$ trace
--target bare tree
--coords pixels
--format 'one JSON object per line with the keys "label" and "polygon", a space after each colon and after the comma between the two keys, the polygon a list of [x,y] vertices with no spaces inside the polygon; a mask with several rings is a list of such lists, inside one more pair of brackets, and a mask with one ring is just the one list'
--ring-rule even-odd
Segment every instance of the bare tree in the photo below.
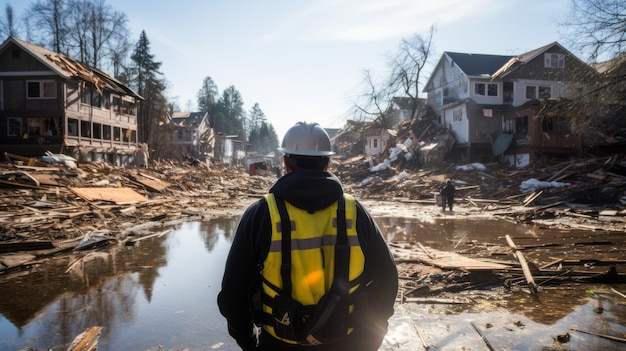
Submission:
{"label": "bare tree", "polygon": [[435,27],[431,26],[425,37],[416,34],[411,38],[402,40],[397,54],[391,58],[390,67],[391,67],[390,88],[395,93],[401,92],[403,96],[410,97],[413,103],[411,113],[411,118],[415,117],[415,115],[418,105],[418,99],[421,88],[421,84],[422,72],[428,63],[431,56],[432,42],[435,31]]}
{"label": "bare tree", "polygon": [[7,4],[5,8],[5,19],[0,18],[0,37],[11,36],[16,36],[17,32],[13,9],[11,5]]}
{"label": "bare tree", "polygon": [[423,71],[432,55],[432,41],[436,27],[432,25],[425,36],[416,34],[410,38],[401,40],[397,52],[390,56],[388,61],[389,73],[388,77],[379,80],[368,70],[364,71],[363,90],[362,94],[357,97],[357,101],[350,110],[355,119],[361,121],[374,121],[382,128],[391,128],[393,123],[392,117],[388,112],[394,97],[407,97],[413,100],[411,118],[416,114],[422,82]]}
{"label": "bare tree", "polygon": [[613,58],[622,55],[626,52],[626,2],[623,0],[572,0],[570,12],[568,19],[562,24],[566,30],[565,36],[570,38],[572,45],[583,51],[587,52],[591,60],[595,62],[602,58],[607,59]]}
{"label": "bare tree", "polygon": [[128,18],[123,12],[116,11],[102,0],[70,0],[69,7],[71,11],[69,19],[69,26],[74,29],[70,32],[71,43],[74,51],[71,56],[75,57],[82,62],[86,63],[93,67],[102,68],[106,58],[112,63],[119,54],[119,43],[126,43],[129,36],[129,31],[127,27]]}
{"label": "bare tree", "polygon": [[67,0],[41,0],[32,4],[27,11],[29,26],[32,29],[30,34],[34,36],[35,40],[46,46],[56,52],[69,55],[69,27],[67,22],[68,16]]}

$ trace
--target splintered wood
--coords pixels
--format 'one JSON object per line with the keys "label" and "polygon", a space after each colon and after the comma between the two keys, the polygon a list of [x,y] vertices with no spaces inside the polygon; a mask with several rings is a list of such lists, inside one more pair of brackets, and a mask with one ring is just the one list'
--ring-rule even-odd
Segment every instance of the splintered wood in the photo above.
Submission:
{"label": "splintered wood", "polygon": [[438,251],[431,248],[427,249],[418,243],[419,248],[411,247],[399,247],[395,245],[390,246],[397,263],[410,262],[417,262],[427,264],[444,269],[456,269],[464,271],[497,270],[506,270],[511,268],[510,266],[503,264],[490,262],[463,256],[453,252]]}

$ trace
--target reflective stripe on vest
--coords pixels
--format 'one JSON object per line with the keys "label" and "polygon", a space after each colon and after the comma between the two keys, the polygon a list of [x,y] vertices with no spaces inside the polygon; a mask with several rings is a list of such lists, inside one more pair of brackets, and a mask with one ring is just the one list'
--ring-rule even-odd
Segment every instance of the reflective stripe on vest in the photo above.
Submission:
{"label": "reflective stripe on vest", "polygon": [[[335,265],[335,253],[334,246],[337,240],[337,202],[324,209],[310,213],[285,202],[291,225],[291,280],[292,286],[291,297],[305,306],[314,306],[330,288],[333,281]],[[272,226],[272,234],[270,248],[268,255],[263,265],[262,275],[264,279],[263,288],[263,293],[270,298],[275,297],[283,287],[281,272],[282,256],[282,246],[281,219],[274,195],[268,193],[265,197],[269,208]],[[350,294],[354,293],[359,287],[357,280],[363,272],[364,262],[364,256],[358,240],[356,229],[356,202],[352,196],[344,194],[345,204],[346,229],[350,251],[350,262],[348,275],[351,285]],[[276,336],[271,325],[263,325],[264,329],[274,337],[288,343],[296,343],[296,341],[283,339]],[[265,313],[272,315],[272,307],[264,303],[263,308]]]}

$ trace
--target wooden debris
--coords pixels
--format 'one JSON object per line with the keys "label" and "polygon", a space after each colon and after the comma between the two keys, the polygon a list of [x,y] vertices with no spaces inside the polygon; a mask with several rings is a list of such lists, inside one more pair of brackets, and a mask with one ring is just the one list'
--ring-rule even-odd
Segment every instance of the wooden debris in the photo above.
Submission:
{"label": "wooden debris", "polygon": [[459,269],[465,271],[494,270],[508,270],[510,266],[467,257],[451,252],[438,251],[431,248],[427,249],[420,245],[424,250],[415,250],[399,247],[395,245],[390,245],[393,254],[397,262],[419,262],[435,266],[440,268],[451,269]]}
{"label": "wooden debris", "polygon": [[430,350],[431,347],[426,341],[421,330],[418,325],[414,322],[412,323],[419,337],[423,347],[426,351]]}
{"label": "wooden debris", "polygon": [[66,351],[96,351],[100,335],[103,328],[98,326],[96,327],[92,327],[88,329],[84,332],[76,336]]}
{"label": "wooden debris", "polygon": [[475,324],[474,322],[470,322],[472,326],[482,339],[486,345],[491,351],[495,351],[495,349],[487,338]]}
{"label": "wooden debris", "polygon": [[94,201],[100,200],[113,202],[117,204],[127,204],[139,202],[148,201],[148,199],[129,188],[101,188],[97,187],[93,188],[79,188],[75,187],[69,189],[87,201],[93,202]]}
{"label": "wooden debris", "polygon": [[517,247],[509,235],[507,234],[505,237],[508,244],[514,251],[514,254],[520,263],[525,277],[528,284],[530,288],[532,293],[538,293],[538,288],[536,284],[526,261],[526,260],[521,251],[519,251]]}
{"label": "wooden debris", "polygon": [[585,331],[573,328],[569,328],[571,330],[586,334],[596,336],[610,340],[623,343],[626,343],[626,338],[623,338],[604,334],[589,332],[590,331]]}

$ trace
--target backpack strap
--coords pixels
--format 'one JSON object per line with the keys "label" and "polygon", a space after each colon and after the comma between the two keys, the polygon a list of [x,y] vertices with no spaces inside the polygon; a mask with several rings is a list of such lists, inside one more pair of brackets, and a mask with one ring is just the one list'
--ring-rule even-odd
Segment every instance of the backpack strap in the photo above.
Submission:
{"label": "backpack strap", "polygon": [[276,203],[281,219],[281,253],[282,257],[281,264],[281,272],[283,291],[287,292],[291,294],[292,287],[291,276],[291,234],[292,228],[290,219],[283,199],[279,197],[275,196]]}

